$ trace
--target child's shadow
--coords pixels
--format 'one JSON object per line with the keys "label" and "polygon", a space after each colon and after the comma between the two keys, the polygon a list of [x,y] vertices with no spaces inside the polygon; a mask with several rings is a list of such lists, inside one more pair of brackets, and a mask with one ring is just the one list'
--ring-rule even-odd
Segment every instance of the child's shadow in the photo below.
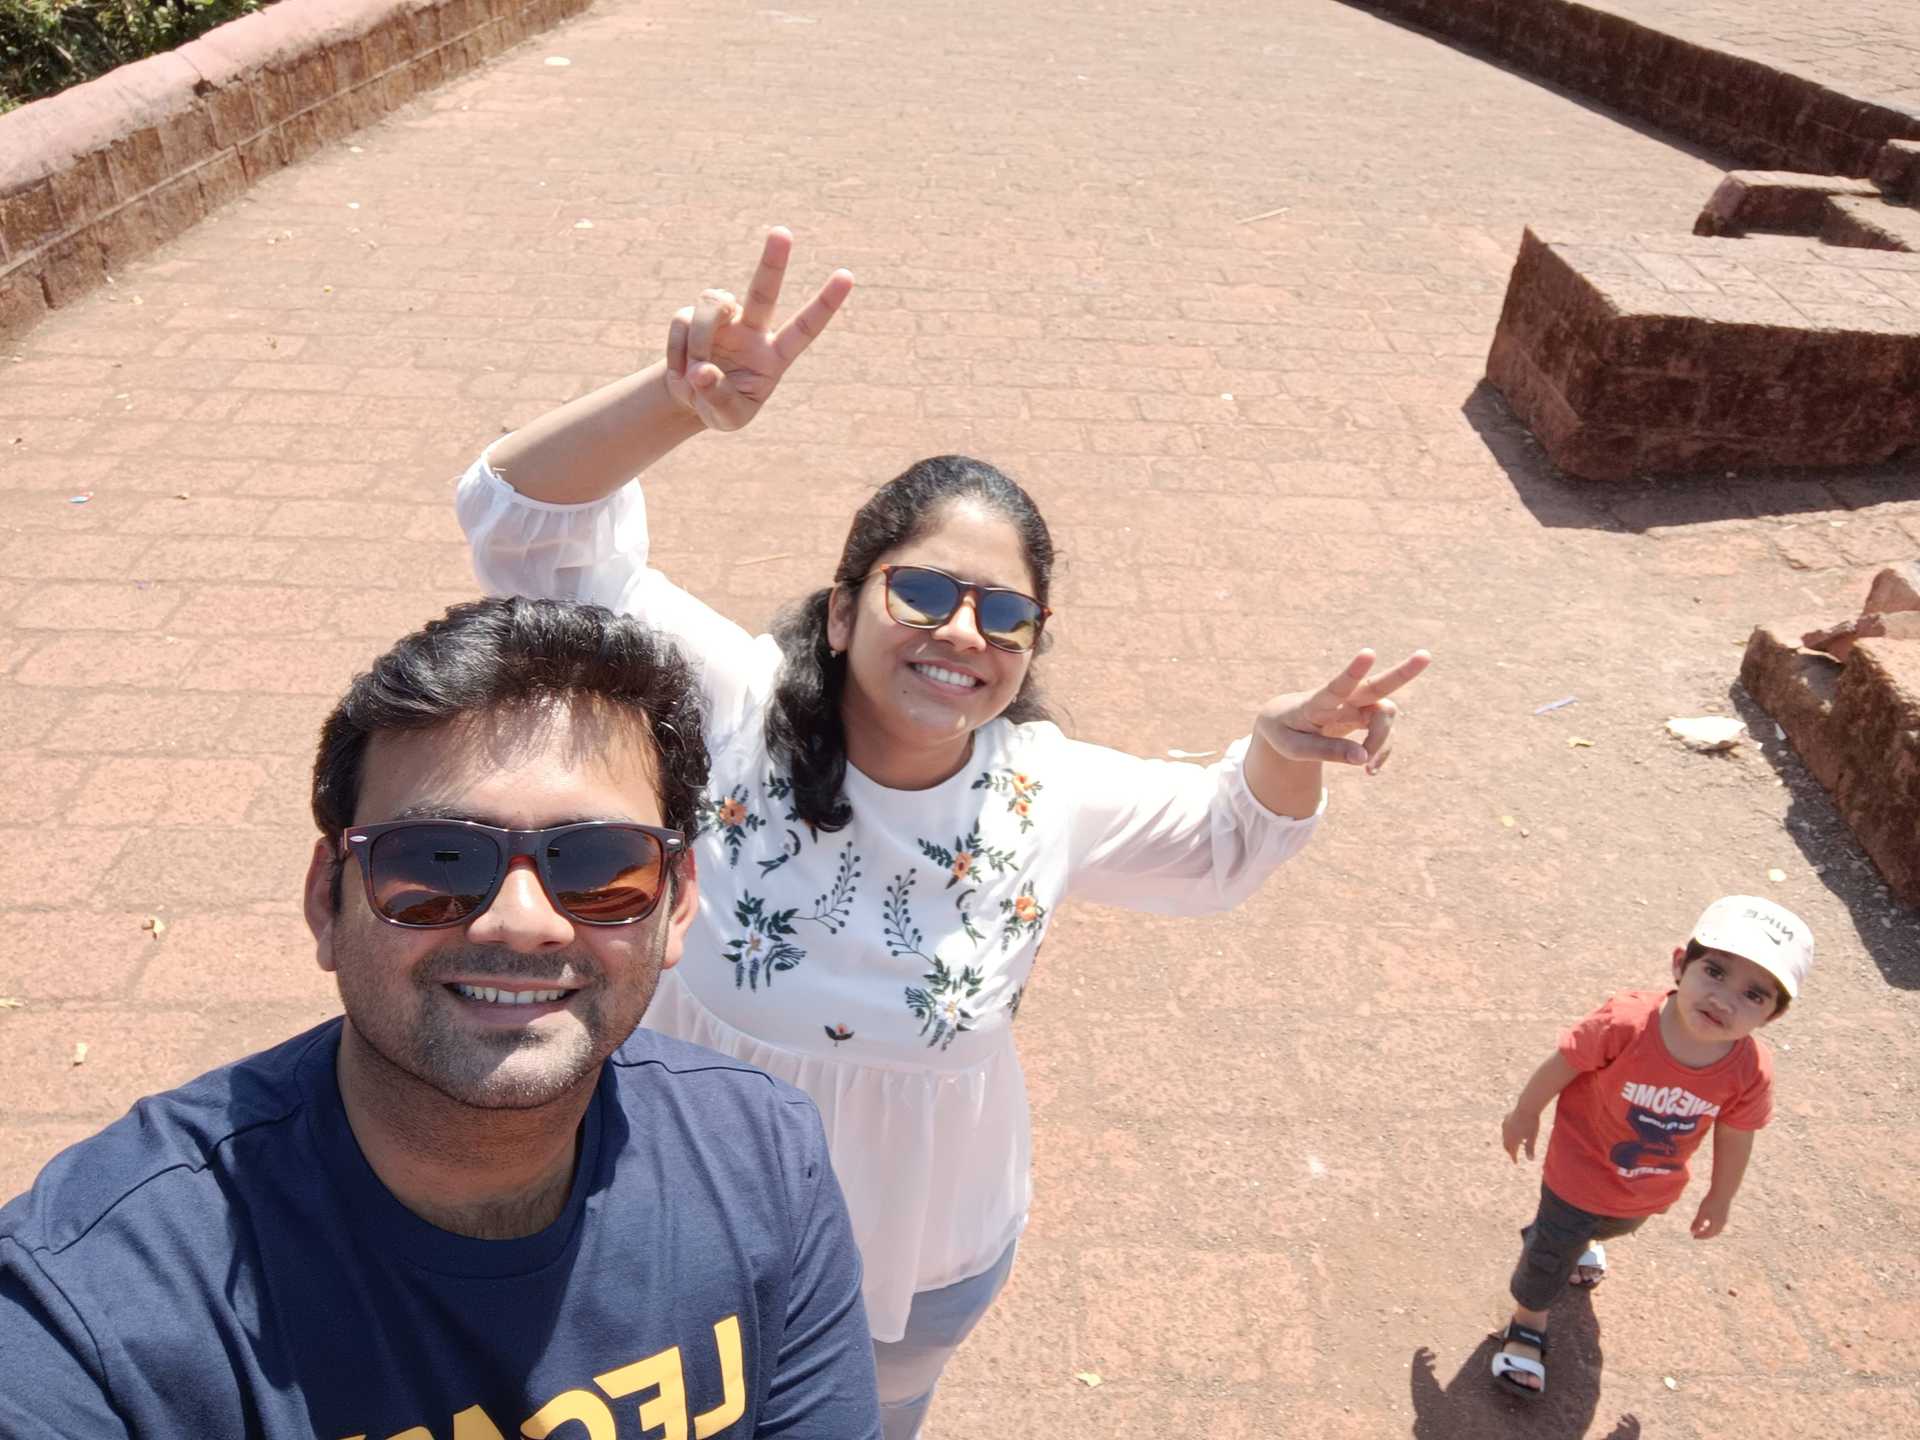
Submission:
{"label": "child's shadow", "polygon": [[[1436,1378],[1434,1353],[1424,1346],[1414,1352],[1411,1370],[1411,1396],[1415,1417],[1412,1434],[1416,1440],[1585,1440],[1597,1409],[1602,1359],[1597,1321],[1588,1292],[1574,1287],[1553,1311],[1546,1394],[1536,1399],[1511,1394],[1491,1377],[1491,1360],[1502,1342],[1489,1335],[1468,1357],[1444,1389]],[[1625,1414],[1603,1440],[1639,1440],[1640,1421]]]}

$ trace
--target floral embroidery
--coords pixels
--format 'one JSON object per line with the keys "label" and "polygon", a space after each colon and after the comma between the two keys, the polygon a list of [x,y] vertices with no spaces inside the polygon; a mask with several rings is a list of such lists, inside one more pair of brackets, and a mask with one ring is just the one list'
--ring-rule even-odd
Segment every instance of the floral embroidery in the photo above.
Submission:
{"label": "floral embroidery", "polygon": [[743,984],[756,991],[763,974],[770,988],[775,973],[794,969],[805,957],[806,951],[791,941],[795,908],[768,910],[762,898],[744,894],[735,907],[735,921],[747,931],[728,943],[722,956],[736,968],[736,989]]}
{"label": "floral embroidery", "polygon": [[842,849],[833,886],[829,890],[816,897],[813,914],[798,917],[801,921],[819,924],[831,934],[837,934],[848,925],[861,872],[853,844],[850,840]]}
{"label": "floral embroidery", "polygon": [[973,920],[967,902],[979,893],[977,889],[969,888],[955,898],[955,908],[964,932],[975,944],[985,943],[985,936]]}
{"label": "floral embroidery", "polygon": [[896,957],[909,956],[930,959],[920,948],[924,938],[923,933],[912,924],[908,898],[915,878],[910,871],[895,878],[888,886],[883,911],[883,939],[890,954]]}
{"label": "floral embroidery", "polygon": [[1009,1025],[1016,1021],[1026,987],[1024,985],[1014,990],[1007,1005]]}
{"label": "floral embroidery", "polygon": [[1004,923],[1000,935],[1002,950],[1007,949],[1016,942],[1038,932],[1046,919],[1047,908],[1038,902],[1033,881],[1028,881],[1022,887],[1015,899],[999,901]]}
{"label": "floral embroidery", "polygon": [[929,1048],[948,1049],[957,1035],[970,1031],[977,1016],[964,1002],[977,997],[984,985],[984,975],[979,969],[967,966],[956,974],[943,962],[935,957],[930,970],[922,978],[928,982],[927,988],[908,986],[905,991],[906,1004],[910,1012],[923,1021],[919,1034],[926,1036]]}
{"label": "floral embroidery", "polygon": [[717,798],[703,797],[698,808],[700,828],[716,827],[727,850],[730,865],[737,865],[741,849],[747,835],[762,828],[765,823],[764,818],[750,810],[747,804],[748,792],[744,785],[737,785],[725,795]]}
{"label": "floral embroidery", "polygon": [[[972,1029],[979,1014],[965,1003],[978,995],[986,983],[983,970],[970,966],[955,970],[944,961],[923,951],[924,935],[913,923],[909,906],[915,875],[910,871],[896,877],[887,887],[883,916],[883,938],[890,953],[896,957],[914,957],[927,963],[929,968],[922,977],[928,985],[904,987],[905,1004],[910,1013],[922,1021],[919,1033],[926,1037],[929,1048],[949,1049],[955,1037]],[[970,922],[966,923],[970,933],[975,933]]]}
{"label": "floral embroidery", "polygon": [[957,838],[950,849],[922,839],[916,841],[922,854],[948,873],[947,889],[969,880],[978,866],[984,863],[996,874],[1006,874],[1014,868],[1015,858],[1012,851],[984,844],[977,824],[967,836]]}
{"label": "floral embroidery", "polygon": [[764,877],[783,866],[798,855],[801,847],[799,837],[796,831],[789,829],[786,833],[786,839],[782,852],[771,859],[756,861]]}
{"label": "floral embroidery", "polygon": [[830,1025],[823,1027],[825,1033],[836,1049],[844,1042],[854,1038],[855,1032],[843,1025]]}
{"label": "floral embroidery", "polygon": [[797,923],[814,923],[836,936],[849,922],[861,872],[852,841],[842,848],[833,887],[815,898],[813,913],[801,915],[797,906],[770,909],[763,898],[743,893],[735,908],[735,921],[747,931],[729,942],[722,956],[736,967],[736,984],[756,991],[763,976],[770,987],[775,973],[795,968],[806,956],[806,951],[792,940]]}
{"label": "floral embroidery", "polygon": [[[770,771],[765,784],[765,789],[770,799],[790,802],[793,793],[793,784],[791,778],[776,771]],[[799,822],[801,818],[796,808],[790,803],[784,818],[790,822]]]}
{"label": "floral embroidery", "polygon": [[[771,800],[788,802],[784,817],[792,825],[801,824],[801,817],[792,803],[793,785],[790,778],[776,771],[769,771],[764,787],[767,795]],[[802,842],[797,829],[789,828],[786,833],[782,852],[771,859],[756,862],[765,876],[782,867],[800,853]],[[807,825],[809,837],[817,841],[819,833],[815,827]]]}
{"label": "floral embroidery", "polygon": [[1005,798],[1007,811],[1015,816],[1023,833],[1032,829],[1031,807],[1033,799],[1044,789],[1043,784],[1024,773],[1007,767],[994,770],[982,771],[971,788],[975,790],[990,790]]}

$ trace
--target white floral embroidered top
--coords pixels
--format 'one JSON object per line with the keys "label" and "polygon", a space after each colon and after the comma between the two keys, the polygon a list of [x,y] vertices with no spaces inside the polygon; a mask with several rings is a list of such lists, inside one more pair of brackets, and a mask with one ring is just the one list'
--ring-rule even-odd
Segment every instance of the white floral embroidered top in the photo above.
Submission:
{"label": "white floral embroidered top", "polygon": [[977,731],[969,764],[932,790],[890,791],[850,768],[844,785],[854,818],[841,832],[814,834],[789,812],[787,779],[769,756],[762,723],[781,657],[771,636],[753,637],[649,568],[644,497],[637,482],[592,505],[556,506],[525,499],[504,482],[481,457],[460,481],[456,505],[487,592],[587,600],[638,616],[673,635],[702,669],[712,767],[697,855],[701,909],[680,965],[664,975],[646,1024],[752,1063],[805,1090],[818,1104],[865,1263],[865,1299],[876,1340],[900,1339],[914,1292],[946,1286],[990,1268],[1023,1227],[1030,1200],[1028,1103],[1010,1028],[1055,908],[1069,895],[1162,913],[1195,914],[1233,907],[1308,840],[1318,820],[1274,816],[1252,796],[1241,773],[1244,738],[1212,767],[1145,759],[1066,738],[1054,724],[993,722]]}

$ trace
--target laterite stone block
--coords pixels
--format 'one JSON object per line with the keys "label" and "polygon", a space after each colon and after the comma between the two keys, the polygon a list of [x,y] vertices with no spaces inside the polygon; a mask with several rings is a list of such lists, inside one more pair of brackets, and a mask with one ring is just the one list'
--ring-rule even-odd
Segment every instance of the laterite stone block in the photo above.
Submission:
{"label": "laterite stone block", "polygon": [[1489,355],[1487,374],[1564,473],[1601,482],[1714,469],[1876,463],[1920,442],[1920,309],[1895,301],[1895,289],[1920,290],[1920,255],[1857,250],[1770,235],[1740,240],[1639,236],[1604,245],[1548,239],[1526,230]]}

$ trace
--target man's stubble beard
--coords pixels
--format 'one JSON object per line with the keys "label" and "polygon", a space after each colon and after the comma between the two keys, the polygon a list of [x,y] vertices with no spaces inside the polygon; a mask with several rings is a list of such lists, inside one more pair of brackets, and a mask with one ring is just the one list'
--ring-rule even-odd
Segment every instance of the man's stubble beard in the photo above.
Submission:
{"label": "man's stubble beard", "polygon": [[[389,1027],[355,1022],[355,1011],[367,1017],[384,1004],[380,986],[362,986],[358,978],[382,963],[364,953],[338,968],[343,1006],[358,1038],[379,1062],[459,1105],[476,1109],[520,1111],[543,1108],[594,1082],[606,1057],[623,1042],[645,1012],[659,983],[667,927],[656,913],[645,969],[636,979],[638,1004],[631,1021],[617,1036],[606,1013],[604,973],[590,955],[570,948],[562,957],[517,955],[490,947],[456,947],[428,955],[403,983],[420,998],[404,1035],[395,1036]],[[457,975],[517,990],[579,986],[568,1007],[574,1024],[553,1035],[534,1027],[478,1033],[460,1028],[442,977]]]}

